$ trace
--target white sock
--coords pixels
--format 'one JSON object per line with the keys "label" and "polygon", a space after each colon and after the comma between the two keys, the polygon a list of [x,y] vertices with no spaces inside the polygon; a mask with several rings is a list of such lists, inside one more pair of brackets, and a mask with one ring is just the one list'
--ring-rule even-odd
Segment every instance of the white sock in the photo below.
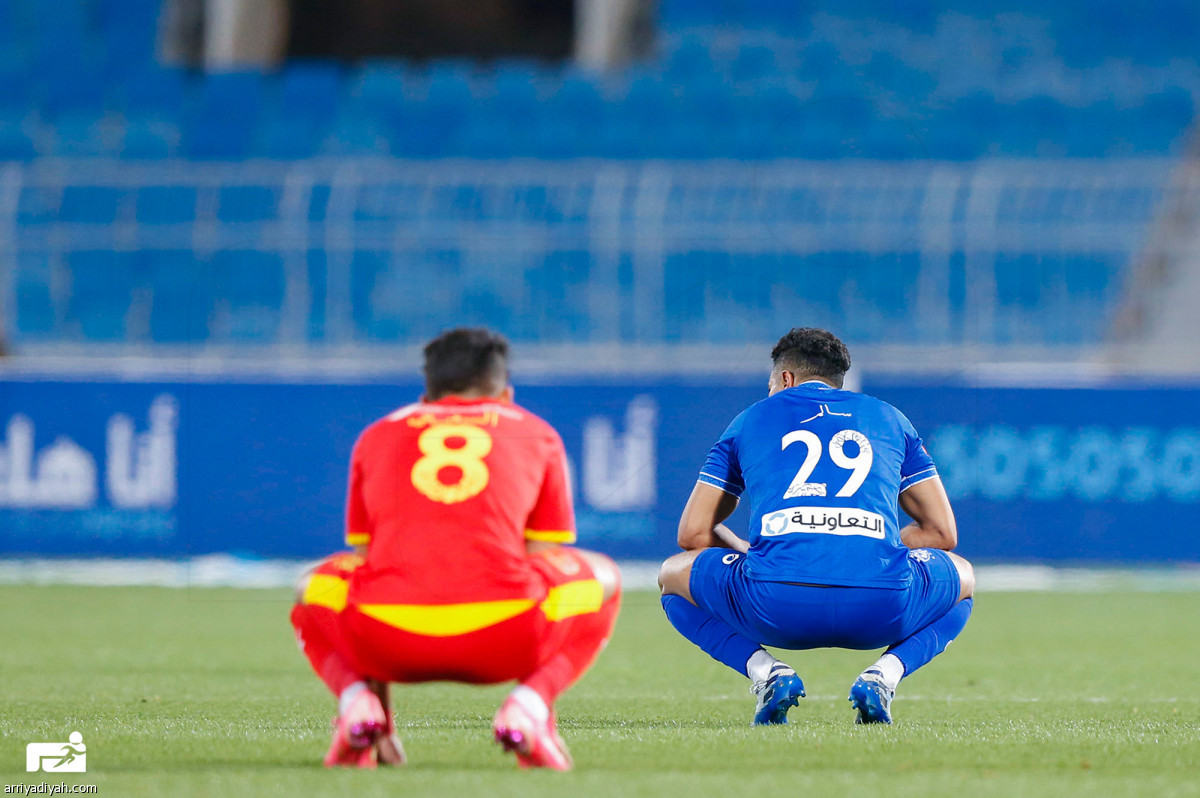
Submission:
{"label": "white sock", "polygon": [[351,704],[362,691],[367,689],[366,683],[362,681],[356,681],[345,688],[340,695],[338,700],[339,716],[344,716],[347,712]]}
{"label": "white sock", "polygon": [[764,649],[760,648],[749,657],[746,664],[747,674],[753,682],[763,682],[770,678],[771,671],[777,665],[787,667],[785,663],[777,659]]}
{"label": "white sock", "polygon": [[895,691],[900,681],[905,674],[905,666],[896,656],[890,653],[886,653],[868,670],[877,669],[882,675],[880,681],[890,690]]}
{"label": "white sock", "polygon": [[532,689],[524,685],[518,685],[510,694],[537,722],[546,722],[549,718],[550,710],[540,695]]}

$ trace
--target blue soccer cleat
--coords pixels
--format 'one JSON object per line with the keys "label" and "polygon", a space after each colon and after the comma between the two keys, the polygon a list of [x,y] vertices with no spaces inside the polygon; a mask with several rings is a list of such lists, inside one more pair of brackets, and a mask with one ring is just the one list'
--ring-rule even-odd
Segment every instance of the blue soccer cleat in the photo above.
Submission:
{"label": "blue soccer cleat", "polygon": [[858,677],[852,686],[848,697],[853,709],[857,710],[855,724],[868,724],[875,723],[892,724],[890,705],[894,696],[894,691],[883,684],[877,671],[868,670]]}
{"label": "blue soccer cleat", "polygon": [[803,683],[793,669],[779,662],[773,667],[769,676],[765,681],[755,682],[751,687],[751,691],[756,697],[757,703],[752,725],[775,725],[787,723],[787,714],[790,708],[797,705],[799,699],[805,696]]}

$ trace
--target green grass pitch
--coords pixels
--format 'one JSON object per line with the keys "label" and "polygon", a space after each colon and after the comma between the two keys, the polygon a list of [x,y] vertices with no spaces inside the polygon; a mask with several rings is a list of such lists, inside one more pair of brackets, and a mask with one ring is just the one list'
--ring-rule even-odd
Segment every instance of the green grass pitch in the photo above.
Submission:
{"label": "green grass pitch", "polygon": [[[573,773],[522,772],[490,742],[489,720],[505,689],[444,685],[396,687],[395,700],[411,763],[407,769],[334,773],[321,768],[333,705],[295,648],[286,619],[289,596],[283,591],[129,588],[3,587],[0,598],[0,783],[95,783],[101,796],[650,796],[754,795],[857,796],[1200,796],[1200,593],[984,593],[966,630],[945,655],[904,683],[893,707],[898,722],[892,727],[855,727],[845,696],[852,679],[874,654],[826,650],[788,655],[810,692],[785,727],[750,728],[752,705],[745,680],[713,662],[673,633],[651,593],[629,594],[616,634],[594,670],[560,702],[560,725],[577,761]],[[77,729],[88,746],[88,774],[56,777],[23,772],[27,742],[63,740]]]}

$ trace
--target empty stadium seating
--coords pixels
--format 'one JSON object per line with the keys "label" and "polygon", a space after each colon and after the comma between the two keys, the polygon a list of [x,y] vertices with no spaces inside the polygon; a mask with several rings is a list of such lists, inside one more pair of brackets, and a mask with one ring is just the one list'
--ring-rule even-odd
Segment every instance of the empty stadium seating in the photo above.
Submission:
{"label": "empty stadium seating", "polygon": [[[322,162],[344,158],[667,161],[857,160],[973,162],[994,157],[1090,159],[1177,155],[1184,149],[1200,83],[1200,8],[1187,0],[1146,0],[1136,6],[1116,0],[907,2],[851,0],[800,5],[769,0],[663,0],[659,48],[652,58],[608,74],[528,60],[292,62],[273,72],[236,71],[210,74],[163,65],[154,58],[158,0],[0,0],[0,165],[96,157],[133,163]],[[333,251],[322,238],[337,211],[334,180],[314,178],[294,197],[275,178],[209,183],[185,169],[182,177],[131,184],[43,176],[22,188],[15,223],[37,246],[18,250],[13,284],[15,317],[7,322],[17,343],[43,341],[269,344],[299,334],[309,340],[403,341],[436,332],[435,320],[460,312],[503,327],[516,339],[587,341],[624,337],[721,343],[765,336],[782,322],[776,307],[799,309],[812,321],[850,319],[849,337],[877,341],[901,334],[935,343],[970,336],[993,343],[1085,343],[1099,339],[1118,297],[1137,233],[1105,252],[996,252],[982,269],[959,250],[946,255],[948,311],[935,325],[914,324],[911,309],[924,258],[913,245],[846,247],[796,254],[738,251],[709,242],[661,252],[662,322],[651,329],[632,320],[635,253],[594,251],[587,241],[556,242],[551,233],[595,221],[586,202],[572,219],[544,199],[550,188],[506,177],[510,203],[499,207],[469,187],[448,185],[418,213],[419,188],[354,198],[346,225],[394,224],[473,235],[471,224],[529,224],[547,234],[539,249],[500,255],[430,237],[412,245],[375,238]],[[752,217],[782,227],[791,223],[836,224],[819,198],[799,191],[752,209]],[[703,231],[705,224],[744,218],[695,215],[721,204],[679,182],[683,205],[667,205],[662,222]],[[986,272],[993,291],[987,319],[968,319],[967,282]],[[1153,206],[1136,188],[1115,206],[1130,229],[1150,222]],[[404,285],[434,269],[460,288],[454,296],[413,294]],[[310,315],[285,321],[288,284],[303,285]],[[274,226],[285,222],[312,239],[283,245]],[[345,303],[344,319],[324,316],[327,295]],[[600,192],[601,177],[585,168],[578,180]],[[552,318],[522,311],[547,305],[558,309]],[[101,245],[88,237],[112,228],[114,240]],[[910,224],[919,224],[916,212],[894,210]],[[1012,211],[1001,196],[996,219]]]}
{"label": "empty stadium seating", "polygon": [[[1191,46],[1200,32],[1200,12],[1184,0],[1156,0],[1138,5],[1136,17],[1118,0],[1040,4],[1025,0],[988,4],[967,0],[952,5],[876,0],[803,6],[759,0],[703,0],[663,4],[661,51],[647,63],[605,77],[534,61],[500,60],[493,63],[368,61],[359,64],[293,63],[274,73],[192,74],[154,62],[157,0],[0,0],[0,158],[22,160],[42,155],[209,159],[274,158],[376,154],[400,157],[825,158],[849,157],[971,159],[987,155],[1088,157],[1176,153],[1192,115],[1200,68]],[[944,45],[965,36],[961,59]]]}

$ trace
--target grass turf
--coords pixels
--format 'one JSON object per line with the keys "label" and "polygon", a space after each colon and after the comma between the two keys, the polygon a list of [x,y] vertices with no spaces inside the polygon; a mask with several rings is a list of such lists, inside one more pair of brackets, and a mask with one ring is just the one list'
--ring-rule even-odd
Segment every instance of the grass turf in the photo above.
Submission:
{"label": "grass turf", "polygon": [[[651,593],[630,594],[611,644],[591,673],[560,702],[560,725],[577,761],[573,773],[522,772],[490,742],[489,719],[506,689],[437,684],[396,688],[394,701],[412,764],[404,770],[332,773],[321,768],[333,705],[294,646],[286,619],[289,596],[281,591],[131,588],[3,587],[0,601],[0,783],[97,784],[99,796],[355,795],[636,796],[778,794],[924,796],[954,792],[975,796],[1200,795],[1200,695],[1196,690],[1198,593],[992,594],[981,597],[968,629],[945,656],[905,681],[893,707],[898,722],[892,727],[855,727],[844,695],[872,653],[823,650],[787,656],[802,674],[809,692],[786,727],[750,728],[752,702],[743,679],[713,662],[673,633]],[[89,749],[87,775],[24,774],[24,747],[27,742],[63,740],[78,729]]]}

